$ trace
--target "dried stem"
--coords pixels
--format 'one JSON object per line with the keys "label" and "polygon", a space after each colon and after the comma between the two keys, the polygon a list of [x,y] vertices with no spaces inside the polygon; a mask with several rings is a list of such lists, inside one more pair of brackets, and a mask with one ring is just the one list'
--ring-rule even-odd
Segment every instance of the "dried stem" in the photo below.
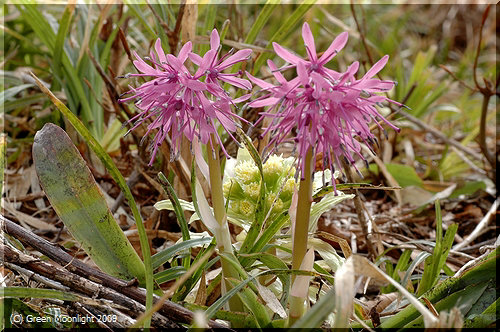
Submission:
{"label": "dried stem", "polygon": [[[38,236],[0,215],[0,219],[3,231],[19,240],[24,244],[32,247],[64,267],[68,271],[87,279],[97,282],[103,286],[108,287],[142,304],[146,302],[146,291],[120,279],[111,276],[91,267],[70,255],[60,247]],[[189,310],[171,301],[166,301],[162,306],[159,312],[166,317],[171,319],[176,322],[190,324],[193,319],[193,313]],[[225,328],[225,326],[213,321],[208,321],[209,326],[215,328]],[[154,296],[156,302],[158,297]]]}
{"label": "dried stem", "polygon": [[[366,243],[368,250],[369,255],[374,258],[376,258],[377,254],[374,246],[371,241],[370,237],[367,235],[369,234],[368,227],[368,222],[366,219],[364,212],[364,205],[359,195],[359,191],[356,189],[354,189],[355,193],[354,202],[356,210],[360,224]],[[345,161],[341,159],[341,162],[345,172],[347,178],[350,183],[354,182],[351,168]]]}

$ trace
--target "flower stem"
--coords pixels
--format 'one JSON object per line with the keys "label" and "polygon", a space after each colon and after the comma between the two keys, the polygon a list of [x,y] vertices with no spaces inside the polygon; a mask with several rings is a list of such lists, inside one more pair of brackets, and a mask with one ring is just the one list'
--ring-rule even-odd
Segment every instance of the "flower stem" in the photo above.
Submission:
{"label": "flower stem", "polygon": [[[308,232],[312,199],[312,154],[313,156],[312,149],[309,149],[306,155],[305,166],[300,183],[294,230],[293,238],[292,259],[292,270],[299,270],[307,250]],[[298,298],[294,296],[290,296],[289,327],[303,315],[305,298]],[[292,274],[292,287],[296,276]]]}
{"label": "flower stem", "polygon": [[[232,254],[231,237],[227,223],[222,186],[222,179],[219,155],[219,150],[218,145],[214,144],[214,152],[209,147],[208,152],[209,179],[211,188],[212,200],[212,204],[214,212],[214,217],[220,226],[214,235],[215,235],[219,251]],[[238,271],[225,260],[221,259],[223,278],[222,290],[228,291],[232,288],[229,282],[223,280],[228,277],[240,279]],[[229,301],[229,307],[231,311],[244,312],[244,307],[242,302],[237,296],[233,296]],[[215,138],[212,135],[212,142],[215,142]]]}

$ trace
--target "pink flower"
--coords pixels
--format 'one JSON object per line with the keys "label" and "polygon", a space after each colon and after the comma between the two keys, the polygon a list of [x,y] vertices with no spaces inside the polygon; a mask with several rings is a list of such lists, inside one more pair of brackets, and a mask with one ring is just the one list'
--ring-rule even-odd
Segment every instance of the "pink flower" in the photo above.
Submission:
{"label": "pink flower", "polygon": [[[241,50],[223,60],[217,61],[220,42],[217,32],[214,28],[211,38],[212,49],[202,58],[192,52],[192,44],[188,41],[181,49],[177,57],[171,54],[165,55],[159,38],[154,45],[155,52],[151,51],[149,59],[152,65],[148,64],[134,52],[136,59],[134,65],[140,73],[127,75],[134,76],[152,77],[153,79],[136,88],[132,88],[128,93],[132,96],[120,99],[120,103],[135,100],[135,104],[140,111],[137,115],[130,119],[128,123],[135,122],[129,132],[135,129],[148,119],[152,120],[141,143],[151,131],[157,130],[152,143],[152,155],[149,165],[153,164],[158,148],[169,135],[172,143],[172,149],[171,159],[178,158],[182,134],[191,142],[195,136],[203,143],[213,145],[218,143],[227,155],[217,131],[217,122],[234,139],[231,133],[235,131],[237,124],[234,119],[246,121],[232,112],[231,106],[248,99],[249,94],[233,100],[223,88],[219,81],[223,81],[244,89],[251,89],[251,83],[247,80],[236,77],[237,74],[227,74],[222,72],[235,64],[245,60],[249,57],[251,50]],[[184,64],[188,58],[198,66],[197,72],[193,76]],[[213,136],[217,142],[211,141]]]}
{"label": "pink flower", "polygon": [[[354,166],[354,154],[363,159],[360,143],[353,137],[357,137],[370,146],[377,140],[369,128],[372,122],[378,123],[379,118],[394,129],[400,131],[384,118],[375,108],[376,104],[385,101],[401,105],[393,100],[372,93],[390,90],[395,83],[372,78],[387,64],[388,56],[382,58],[359,81],[355,77],[359,67],[359,62],[353,63],[343,74],[324,67],[346,43],[348,35],[344,32],[336,38],[322,56],[318,58],[309,24],[304,23],[302,31],[303,38],[308,56],[308,61],[293,54],[278,44],[273,44],[276,54],[292,65],[283,68],[296,67],[297,76],[290,81],[286,80],[271,60],[267,62],[275,78],[279,82],[276,86],[256,78],[247,73],[250,80],[261,88],[264,94],[249,104],[250,107],[259,107],[270,106],[268,111],[261,113],[260,121],[264,118],[271,118],[272,122],[265,130],[263,134],[272,133],[268,147],[274,150],[284,141],[295,141],[297,150],[298,164],[302,179],[311,174],[303,174],[305,159],[308,150],[312,149],[313,155],[322,154],[326,165],[334,172],[334,164],[340,167],[339,158],[344,158]],[[335,184],[332,171],[332,183]]]}

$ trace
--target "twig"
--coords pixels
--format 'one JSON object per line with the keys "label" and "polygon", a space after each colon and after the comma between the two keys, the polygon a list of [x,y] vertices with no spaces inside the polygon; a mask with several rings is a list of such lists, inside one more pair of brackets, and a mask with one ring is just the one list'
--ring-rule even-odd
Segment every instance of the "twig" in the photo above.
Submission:
{"label": "twig", "polygon": [[167,33],[170,49],[170,53],[175,54],[176,52],[177,45],[179,41],[179,34],[181,26],[182,18],[183,17],[186,3],[186,0],[182,0],[179,9],[178,15],[177,15],[175,27],[173,31],[169,30]]}
{"label": "twig", "polygon": [[[140,173],[135,169],[134,169],[131,174],[129,178],[126,182],[127,186],[131,189],[138,183],[141,178],[141,173]],[[123,202],[125,197],[122,191],[119,195],[110,210],[113,214],[116,212]]]}
{"label": "twig", "polygon": [[444,65],[440,64],[439,66],[444,70],[457,81],[466,88],[472,91],[472,92],[476,92],[477,90],[476,88],[472,87],[466,83],[466,82],[459,78],[448,68]]}
{"label": "twig", "polygon": [[[368,223],[364,214],[363,203],[359,196],[359,191],[355,188],[355,193],[354,202],[356,210],[360,224],[367,246],[370,257],[371,256],[374,258],[378,256],[369,236]],[[341,163],[344,169],[347,178],[350,183],[354,182],[352,172],[348,164],[341,158]]]}
{"label": "twig", "polygon": [[373,65],[374,62],[367,44],[364,34],[358,21],[354,7],[354,3],[355,2],[351,1],[350,7],[356,25],[359,32],[360,38],[363,44],[367,54],[370,64],[371,65]]}
{"label": "twig", "polygon": [[490,219],[493,214],[496,213],[500,199],[497,199],[492,205],[490,209],[480,222],[478,224],[474,230],[464,239],[464,241],[454,246],[452,249],[457,251],[463,248],[469,244],[473,241],[480,235],[482,230],[486,227],[489,222]]}
{"label": "twig", "polygon": [[421,128],[431,133],[432,135],[437,137],[442,140],[446,143],[453,146],[459,150],[465,153],[470,155],[479,161],[483,161],[483,156],[469,148],[463,145],[457,141],[451,138],[449,138],[437,129],[408,113],[401,109],[396,111],[401,115]]}
{"label": "twig", "polygon": [[[115,304],[127,309],[128,312],[136,316],[146,309],[143,305],[123,295],[116,291],[103,286],[95,282],[69,272],[62,268],[57,267],[16,250],[7,245],[0,243],[0,255],[5,258],[6,263],[20,266],[35,273],[54,280],[69,288],[77,291],[92,297],[98,294],[99,297],[110,300]],[[160,315],[152,316],[152,321],[158,326],[179,328],[178,324]]]}
{"label": "twig", "polygon": [[478,60],[481,48],[483,28],[489,12],[491,5],[488,5],[485,10],[483,14],[483,15],[479,32],[479,39],[476,51],[476,55],[474,60],[473,69],[473,76],[474,82],[476,86],[480,91],[482,89],[481,88],[477,79],[477,70]]}
{"label": "twig", "polygon": [[[66,270],[93,281],[98,282],[103,285],[119,292],[124,295],[133,299],[142,304],[145,303],[146,295],[145,289],[133,287],[127,282],[111,276],[93,268],[76,259],[67,253],[58,246],[26,230],[20,226],[0,215],[0,220],[4,231],[9,234],[20,240],[23,244],[31,246],[59,264],[65,266],[66,264]],[[160,311],[164,316],[177,322],[190,324],[193,319],[193,313],[187,309],[171,301],[166,301],[162,306]],[[227,328],[227,327],[211,320],[207,324],[213,328]],[[156,295],[155,300],[160,299]]]}

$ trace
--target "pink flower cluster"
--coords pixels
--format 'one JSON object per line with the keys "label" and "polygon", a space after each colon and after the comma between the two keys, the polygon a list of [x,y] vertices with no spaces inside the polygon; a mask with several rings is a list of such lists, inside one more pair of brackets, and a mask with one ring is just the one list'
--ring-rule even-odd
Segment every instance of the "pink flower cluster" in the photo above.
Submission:
{"label": "pink flower cluster", "polygon": [[[298,156],[298,168],[302,178],[312,175],[303,173],[307,152],[312,149],[313,156],[322,154],[324,160],[323,165],[332,170],[332,183],[334,166],[340,167],[339,158],[344,158],[354,166],[354,154],[364,159],[357,137],[369,147],[377,140],[370,130],[370,126],[373,122],[383,130],[378,121],[382,121],[395,130],[399,131],[376,110],[375,105],[383,101],[402,105],[377,93],[390,90],[394,85],[393,81],[380,80],[373,77],[387,64],[388,56],[384,56],[360,79],[355,78],[360,63],[354,61],[345,72],[338,72],[324,66],[347,44],[348,32],[341,33],[320,57],[316,52],[314,39],[308,24],[304,22],[302,34],[308,58],[302,59],[278,44],[273,42],[275,53],[289,64],[279,69],[270,59],[268,64],[275,78],[277,86],[246,73],[250,81],[238,77],[239,73],[229,74],[223,72],[237,63],[249,59],[251,49],[240,50],[233,54],[229,53],[219,60],[220,40],[217,31],[213,29],[210,40],[210,50],[202,57],[192,52],[192,42],[185,43],[177,57],[170,54],[164,55],[159,38],[155,45],[155,53],[151,51],[150,66],[136,54],[135,66],[140,73],[129,76],[146,76],[154,79],[128,91],[132,95],[120,101],[136,100],[136,106],[142,111],[128,122],[135,122],[130,131],[136,128],[147,119],[152,119],[144,138],[154,129],[158,129],[153,141],[151,164],[161,143],[170,135],[172,142],[172,157],[177,158],[182,135],[191,141],[196,137],[203,143],[213,146],[216,142],[224,149],[221,139],[217,133],[217,122],[234,139],[232,134],[236,129],[236,119],[247,121],[231,112],[232,105],[249,99],[250,93],[234,100],[222,86],[223,82],[245,90],[252,90],[251,81],[261,88],[262,95],[247,105],[254,108],[268,107],[259,120],[270,118],[271,122],[262,135],[272,134],[268,148],[273,152],[278,145],[286,141],[295,142]],[[297,76],[288,82],[281,71],[295,68]],[[189,58],[198,68],[193,75],[183,63]]]}
{"label": "pink flower cluster", "polygon": [[[129,132],[135,129],[147,119],[151,120],[143,139],[153,130],[157,129],[152,145],[152,156],[149,164],[152,165],[158,148],[170,133],[172,144],[172,152],[171,159],[176,158],[179,152],[182,134],[191,142],[196,136],[204,145],[209,143],[213,147],[217,142],[227,155],[217,131],[217,121],[234,140],[232,133],[237,129],[235,119],[244,120],[231,111],[231,106],[250,98],[250,93],[237,99],[232,99],[228,92],[224,90],[222,84],[227,83],[242,89],[251,90],[252,86],[248,80],[237,77],[240,73],[230,74],[222,72],[237,63],[248,59],[251,53],[250,49],[240,50],[233,54],[229,53],[219,60],[219,55],[221,47],[218,32],[214,29],[211,34],[210,43],[211,49],[202,57],[192,52],[192,42],[187,42],[181,49],[177,57],[171,54],[165,55],[159,38],[154,45],[155,52],[151,51],[149,60],[153,65],[148,64],[134,52],[137,59],[133,62],[140,74],[129,74],[129,76],[141,76],[154,78],[136,88],[132,88],[127,94],[133,95],[119,100],[124,103],[133,99],[141,112],[128,121],[134,123]],[[188,57],[198,68],[194,74],[190,73],[185,64]]]}
{"label": "pink flower cluster", "polygon": [[[250,107],[258,108],[268,106],[268,110],[263,112],[259,121],[266,117],[272,119],[271,123],[262,134],[272,133],[269,147],[275,149],[281,142],[294,141],[298,150],[298,165],[302,178],[312,174],[303,174],[306,153],[311,149],[314,156],[321,153],[325,161],[323,164],[334,170],[334,164],[340,167],[339,158],[343,156],[354,166],[353,154],[357,154],[363,160],[360,143],[354,137],[358,137],[369,146],[377,140],[370,131],[369,125],[374,122],[382,129],[377,120],[381,120],[394,129],[400,131],[383,117],[374,106],[378,103],[386,101],[400,105],[384,96],[373,94],[377,92],[388,91],[394,86],[394,82],[372,78],[387,64],[388,56],[384,56],[360,79],[354,78],[360,66],[358,62],[354,62],[343,73],[324,67],[346,44],[348,37],[347,32],[340,34],[319,58],[316,52],[314,40],[308,24],[304,22],[302,34],[308,58],[305,60],[291,53],[277,43],[272,43],[276,54],[290,64],[280,69],[269,59],[268,64],[278,84],[274,85],[247,74],[250,80],[262,89],[263,95],[249,103]],[[297,76],[288,82],[280,71],[295,67]],[[289,134],[296,130],[294,137]]]}

